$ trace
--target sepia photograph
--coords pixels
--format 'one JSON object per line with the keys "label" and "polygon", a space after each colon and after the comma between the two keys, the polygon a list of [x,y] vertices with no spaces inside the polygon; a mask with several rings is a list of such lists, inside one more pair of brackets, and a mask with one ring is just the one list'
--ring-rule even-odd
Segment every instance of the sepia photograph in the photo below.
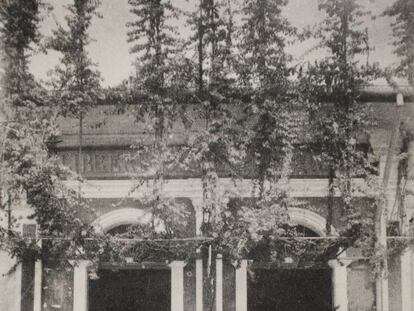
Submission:
{"label": "sepia photograph", "polygon": [[0,0],[0,311],[414,311],[414,0]]}

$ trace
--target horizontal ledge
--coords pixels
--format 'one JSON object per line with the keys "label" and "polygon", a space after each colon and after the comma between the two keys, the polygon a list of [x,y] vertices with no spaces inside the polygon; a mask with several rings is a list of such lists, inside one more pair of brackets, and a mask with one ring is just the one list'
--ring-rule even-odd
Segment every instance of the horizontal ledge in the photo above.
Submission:
{"label": "horizontal ledge", "polygon": [[[74,180],[64,182],[66,186],[76,191],[81,187],[81,195],[86,198],[142,198],[152,194],[152,180],[145,181],[142,185],[137,187],[137,182],[132,180],[111,180],[89,180],[82,183]],[[305,197],[326,197],[328,194],[328,179],[290,179],[287,187],[289,195],[296,198]],[[172,179],[166,180],[163,189],[165,196],[174,198],[183,197],[200,199],[203,195],[201,178],[189,178],[187,179]],[[226,195],[229,197],[257,197],[259,191],[253,180],[249,179],[238,180],[234,180],[230,178],[220,178],[217,190],[220,195]],[[374,194],[362,191],[365,187],[364,179],[357,178],[352,181],[355,186],[354,197],[362,197]],[[389,194],[395,193],[393,187],[388,187]],[[334,195],[339,197],[339,191]],[[390,182],[391,186],[394,183]]]}

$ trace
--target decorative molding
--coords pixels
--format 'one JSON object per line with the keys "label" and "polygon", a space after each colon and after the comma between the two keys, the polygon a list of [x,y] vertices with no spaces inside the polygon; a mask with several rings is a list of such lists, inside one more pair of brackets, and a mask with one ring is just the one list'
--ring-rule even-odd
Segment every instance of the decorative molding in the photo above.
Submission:
{"label": "decorative molding", "polygon": [[[79,163],[79,154],[76,147],[58,149],[57,154],[61,157],[63,164],[74,171],[78,171],[80,166],[82,175],[88,178],[124,178],[134,174],[143,174],[140,165],[140,159],[135,159],[134,154],[136,152],[129,147],[137,141],[136,137],[122,136],[115,137],[107,136],[106,138],[108,142],[106,146],[100,144],[99,140],[105,139],[106,137],[85,135],[85,145],[81,157],[81,163]],[[301,149],[295,151],[292,159],[293,163],[292,168],[292,177],[315,177],[328,176],[328,171],[324,164],[315,160],[311,153]],[[196,164],[192,163],[187,169],[176,165],[170,168],[171,177],[184,176],[189,178],[194,177],[199,177],[201,173],[197,168]],[[252,163],[247,163],[237,169],[244,177],[253,176],[254,167]],[[223,164],[219,163],[217,168],[222,176],[230,176],[230,170]],[[175,136],[177,145],[181,145],[185,142],[187,135],[180,134]],[[121,146],[114,145],[107,145],[114,141],[118,143],[123,141],[125,145]],[[67,136],[64,138],[69,139],[66,143],[67,144],[71,138]],[[145,159],[151,155],[143,155]],[[124,140],[130,138],[129,143]],[[77,143],[77,133],[76,137],[75,146]],[[93,145],[88,146],[88,141]],[[95,142],[92,137],[96,138]]]}
{"label": "decorative molding", "polygon": [[[82,152],[82,175],[89,177],[126,177],[137,172],[138,162],[127,161],[125,157],[132,156],[132,150],[116,149],[87,149]],[[77,171],[79,166],[79,154],[77,150],[63,150],[57,152],[61,158],[64,165],[69,167],[72,171]]]}
{"label": "decorative molding", "polygon": [[[81,184],[81,191],[84,198],[141,198],[152,193],[152,186],[150,182],[145,183],[134,191],[130,191],[137,185],[131,180],[89,180]],[[164,193],[167,197],[185,197],[194,199],[198,199],[202,198],[202,183],[200,178],[190,178],[188,179],[173,179],[165,180]],[[288,189],[291,197],[326,197],[328,193],[328,179],[290,179]],[[218,191],[222,194],[231,197],[254,197],[258,195],[258,191],[252,180],[248,179],[235,181],[230,178],[222,178],[219,180]],[[368,195],[364,190],[366,187],[363,179],[354,179],[353,183],[355,187],[354,196],[361,197]],[[66,181],[65,184],[76,192],[80,186],[78,181]],[[392,187],[387,188],[390,195],[395,191],[394,182],[390,181]],[[339,192],[334,195],[339,196]]]}
{"label": "decorative molding", "polygon": [[[305,227],[315,232],[320,236],[326,236],[326,219],[314,212],[306,209],[300,208],[288,208],[288,213],[290,218],[290,222],[296,225],[300,225]],[[337,232],[333,226],[331,226],[331,234],[337,236]]]}
{"label": "decorative molding", "polygon": [[141,224],[148,223],[151,219],[151,213],[147,211],[141,209],[129,208],[122,208],[106,213],[95,220],[92,225],[97,232],[106,232],[112,229],[122,225],[129,224]]}

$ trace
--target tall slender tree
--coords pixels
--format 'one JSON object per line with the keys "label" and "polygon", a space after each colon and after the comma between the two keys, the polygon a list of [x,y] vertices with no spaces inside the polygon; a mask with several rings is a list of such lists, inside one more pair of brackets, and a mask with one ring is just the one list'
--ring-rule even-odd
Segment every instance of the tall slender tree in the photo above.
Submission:
{"label": "tall slender tree", "polygon": [[[192,116],[198,124],[201,120],[202,127],[196,129],[195,135],[188,147],[187,159],[190,164],[192,162],[201,178],[203,195],[203,205],[197,208],[201,208],[206,219],[200,228],[202,233],[207,239],[220,236],[223,225],[222,216],[226,209],[226,200],[219,192],[220,171],[230,172],[233,177],[235,176],[234,165],[240,158],[235,151],[235,136],[238,131],[234,116],[235,110],[232,94],[234,82],[232,77],[231,50],[233,32],[232,27],[232,7],[233,1],[211,0],[199,0],[198,4],[189,21],[194,34],[190,41],[195,44],[196,50],[194,63],[196,68],[194,76],[195,87],[193,100],[195,112]],[[217,254],[221,249],[208,241],[203,246],[203,252],[207,257],[207,277],[204,282],[204,302],[209,309],[214,308],[215,294],[215,265],[211,264]]]}
{"label": "tall slender tree", "polygon": [[52,85],[55,92],[55,97],[60,99],[60,105],[62,110],[62,114],[72,114],[77,117],[87,112],[88,108],[95,104],[100,96],[100,73],[95,69],[95,65],[88,54],[87,49],[92,40],[88,32],[94,16],[100,16],[97,10],[100,4],[100,0],[74,0],[73,4],[67,6],[68,13],[65,17],[66,26],[59,25],[47,42],[46,47],[61,53],[60,63],[56,67],[53,73]]}
{"label": "tall slender tree", "polygon": [[1,130],[5,131],[2,142],[1,165],[1,182],[2,194],[7,193],[8,197],[6,208],[11,209],[25,202],[32,208],[31,218],[35,219],[38,225],[38,233],[40,237],[47,237],[52,242],[40,250],[35,240],[25,240],[19,233],[13,213],[9,212],[9,229],[6,235],[1,234],[0,244],[20,260],[30,257],[52,254],[55,259],[60,255],[72,253],[71,243],[61,243],[60,239],[72,233],[74,238],[81,235],[81,231],[87,227],[79,218],[75,211],[78,204],[73,201],[72,192],[64,187],[60,181],[63,177],[67,177],[69,173],[62,165],[57,156],[50,153],[50,147],[57,134],[56,118],[57,114],[55,105],[50,105],[51,101],[49,94],[34,80],[28,69],[31,47],[38,42],[39,38],[37,29],[40,16],[41,1],[12,1],[2,1],[0,31],[3,44],[2,54],[5,65],[4,75],[5,79],[5,95],[2,105],[12,111]]}
{"label": "tall slender tree", "polygon": [[352,183],[353,178],[357,176],[364,176],[369,180],[375,170],[367,159],[368,149],[361,149],[359,143],[362,137],[367,137],[367,130],[370,120],[367,116],[367,105],[360,105],[359,99],[361,92],[379,73],[376,65],[361,64],[360,59],[370,51],[367,34],[361,19],[368,14],[360,2],[353,0],[327,1],[321,0],[318,7],[326,16],[320,25],[316,35],[320,40],[320,46],[328,55],[306,69],[306,73],[299,78],[309,87],[306,93],[310,125],[313,130],[312,134],[318,156],[328,173],[329,185],[327,232],[330,232],[334,210],[334,192],[339,191],[347,222],[343,234],[352,238],[344,243],[371,243],[372,239],[365,239],[367,233],[372,238],[372,218],[363,218],[360,210],[353,197],[354,187]]}
{"label": "tall slender tree", "polygon": [[410,86],[414,89],[414,12],[414,3],[409,0],[397,0],[383,13],[395,19],[395,20],[392,24],[395,50],[395,54],[400,57],[400,62],[396,70],[397,74],[408,79]]}
{"label": "tall slender tree", "polygon": [[39,9],[42,5],[41,1],[36,0],[24,1],[12,1],[2,0],[0,13],[1,25],[0,23],[1,34],[2,56],[4,68],[4,73],[2,79],[3,88],[9,97],[20,97],[20,99],[16,99],[16,105],[21,105],[22,98],[27,97],[30,92],[33,88],[34,81],[33,76],[29,73],[28,68],[31,46],[39,42],[40,36],[38,30],[38,26],[40,19]]}
{"label": "tall slender tree", "polygon": [[[189,163],[193,163],[201,177],[203,190],[203,209],[205,213],[210,214],[212,223],[219,224],[222,204],[224,198],[218,194],[219,171],[224,171],[234,177],[241,177],[240,169],[235,169],[235,164],[240,162],[242,156],[235,151],[236,133],[240,133],[235,118],[237,111],[233,94],[234,88],[234,72],[232,66],[233,13],[232,8],[234,1],[210,0],[200,0],[189,21],[194,34],[190,39],[190,46],[195,48],[194,62],[196,70],[194,70],[193,80],[195,83],[193,101],[196,112],[192,115],[197,123],[202,122],[203,126],[198,128],[188,148],[187,158]],[[201,229],[206,236],[213,233],[210,226],[205,226]]]}
{"label": "tall slender tree", "polygon": [[94,64],[88,54],[87,47],[92,42],[88,31],[91,25],[93,17],[100,16],[97,10],[100,4],[100,0],[74,0],[73,4],[67,6],[68,13],[65,17],[66,27],[59,25],[57,29],[53,31],[53,35],[47,42],[46,47],[61,53],[60,63],[55,67],[52,83],[54,93],[54,97],[62,115],[70,114],[79,119],[78,152],[78,161],[77,174],[83,174],[83,158],[82,154],[83,142],[83,119],[89,108],[96,104],[101,95],[100,80],[100,74],[96,69]]}
{"label": "tall slender tree", "polygon": [[[36,130],[27,125],[28,118],[34,121],[30,114],[24,113],[21,109],[36,109],[33,93],[36,86],[33,76],[29,72],[28,68],[31,45],[39,41],[38,27],[41,2],[37,1],[2,1],[0,12],[0,41],[3,72],[1,77],[2,95],[1,107],[3,122],[0,130],[2,134],[1,169],[1,185],[3,208],[8,210],[8,226],[10,235],[14,227],[12,208],[21,197],[21,193],[24,187],[24,183],[21,179],[23,175],[29,173],[33,165],[35,154],[41,151],[27,135],[34,135]],[[36,135],[33,140],[40,137]]]}
{"label": "tall slender tree", "polygon": [[273,209],[278,205],[283,211],[286,202],[281,204],[287,198],[281,182],[285,184],[290,173],[290,164],[292,157],[292,149],[295,138],[291,112],[295,101],[292,90],[292,84],[289,79],[290,72],[289,63],[291,57],[286,51],[286,47],[289,41],[295,38],[296,31],[282,14],[283,7],[287,5],[288,1],[267,1],[245,0],[242,4],[241,12],[243,21],[238,35],[238,47],[240,51],[237,67],[237,71],[241,85],[249,96],[249,102],[247,110],[248,119],[255,120],[247,134],[248,140],[248,150],[256,180],[259,188],[261,203],[264,209],[269,208]]}
{"label": "tall slender tree", "polygon": [[[184,207],[165,197],[163,191],[164,179],[169,167],[174,166],[177,160],[176,152],[169,146],[169,140],[172,127],[177,118],[177,101],[183,81],[179,81],[180,71],[180,61],[177,56],[181,44],[177,37],[177,29],[173,23],[180,16],[181,12],[170,0],[129,0],[131,12],[134,16],[134,21],[128,23],[128,41],[133,44],[130,52],[137,55],[135,66],[137,74],[132,78],[131,90],[137,122],[143,123],[147,132],[154,135],[148,142],[138,141],[134,152],[141,160],[138,169],[138,177],[140,181],[144,175],[151,174],[153,181],[153,194],[148,198],[152,206],[152,232],[156,233],[156,224],[160,219],[166,227],[169,238],[180,236],[180,226],[186,214]],[[176,218],[176,225],[167,219]]]}

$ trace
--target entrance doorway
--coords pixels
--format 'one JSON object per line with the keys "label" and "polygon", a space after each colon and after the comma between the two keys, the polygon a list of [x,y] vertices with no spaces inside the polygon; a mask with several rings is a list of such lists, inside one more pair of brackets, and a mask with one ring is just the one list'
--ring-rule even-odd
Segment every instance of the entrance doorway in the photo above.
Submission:
{"label": "entrance doorway", "polygon": [[273,269],[254,269],[248,278],[248,311],[332,311],[331,269],[283,269],[279,270]]}
{"label": "entrance doorway", "polygon": [[171,311],[171,272],[167,269],[153,270],[155,269],[127,270],[123,270],[113,271],[109,269],[103,269],[98,272],[99,279],[89,281],[89,311]]}

